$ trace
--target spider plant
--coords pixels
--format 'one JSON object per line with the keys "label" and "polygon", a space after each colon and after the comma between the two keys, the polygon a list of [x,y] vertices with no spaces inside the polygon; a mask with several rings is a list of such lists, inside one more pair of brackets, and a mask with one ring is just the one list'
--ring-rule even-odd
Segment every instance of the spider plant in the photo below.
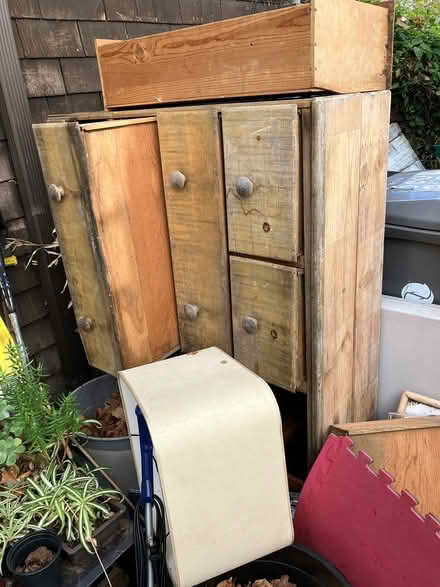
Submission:
{"label": "spider plant", "polygon": [[109,500],[121,497],[120,493],[114,490],[100,488],[95,474],[99,469],[90,470],[77,466],[67,459],[63,464],[53,462],[34,478],[28,478],[26,482],[0,491],[0,573],[2,560],[8,543],[12,542],[27,535],[31,530],[51,529],[62,535],[67,542],[80,542],[87,552],[91,554],[96,553],[96,541],[93,535],[98,523],[111,517],[113,513],[109,505]]}

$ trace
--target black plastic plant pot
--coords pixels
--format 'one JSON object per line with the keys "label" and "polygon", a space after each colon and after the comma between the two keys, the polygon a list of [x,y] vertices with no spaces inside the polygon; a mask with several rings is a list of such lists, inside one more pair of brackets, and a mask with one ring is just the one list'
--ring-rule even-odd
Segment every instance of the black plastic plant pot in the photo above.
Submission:
{"label": "black plastic plant pot", "polygon": [[[52,532],[47,530],[32,533],[11,546],[6,558],[6,565],[9,571],[14,576],[14,585],[22,587],[59,587],[62,583],[61,552],[62,542],[60,538]],[[48,565],[36,571],[25,573],[16,571],[16,568],[23,565],[27,556],[32,552],[43,545],[53,552],[54,556]]]}

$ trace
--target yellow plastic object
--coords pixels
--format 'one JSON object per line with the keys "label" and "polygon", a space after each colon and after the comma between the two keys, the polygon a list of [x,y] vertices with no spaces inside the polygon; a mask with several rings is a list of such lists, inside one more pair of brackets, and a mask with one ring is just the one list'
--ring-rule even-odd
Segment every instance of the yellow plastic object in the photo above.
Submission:
{"label": "yellow plastic object", "polygon": [[0,369],[4,372],[8,372],[10,368],[10,364],[7,355],[7,348],[10,343],[14,343],[13,339],[6,326],[2,318],[0,316]]}
{"label": "yellow plastic object", "polygon": [[14,255],[6,257],[5,256],[4,261],[5,267],[14,266],[15,266],[18,264],[17,257]]}

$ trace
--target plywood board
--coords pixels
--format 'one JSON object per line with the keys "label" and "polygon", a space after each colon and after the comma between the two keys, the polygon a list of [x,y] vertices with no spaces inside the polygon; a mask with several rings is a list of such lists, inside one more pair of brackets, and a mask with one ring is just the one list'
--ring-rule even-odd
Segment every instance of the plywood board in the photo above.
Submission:
{"label": "plywood board", "polygon": [[89,187],[88,183],[86,159],[78,125],[73,123],[65,124],[53,124],[35,125],[34,130],[46,183],[61,186],[64,190],[64,197],[61,202],[50,201],[58,238],[68,281],[71,286],[71,296],[76,317],[90,317],[94,322],[94,327],[88,332],[81,330],[81,336],[90,364],[110,373],[115,373],[122,368],[122,361],[111,315],[111,299],[100,261],[96,254],[99,250],[99,243],[96,239],[96,228],[89,211],[90,207],[88,199]]}
{"label": "plywood board", "polygon": [[97,55],[99,60],[105,105],[108,109],[121,106],[210,99],[226,97],[285,93],[312,87],[310,5],[303,5],[238,18],[126,41],[103,44],[97,40]]}
{"label": "plywood board", "polygon": [[362,94],[361,115],[361,131],[358,221],[354,348],[354,367],[352,421],[372,419],[376,414],[376,400],[378,383],[382,278],[383,272],[383,253],[387,174],[388,130],[391,97],[389,92]]}
{"label": "plywood board", "polygon": [[233,322],[234,356],[240,362],[269,382],[294,392],[302,383],[304,375],[304,323],[302,271],[290,267],[234,256],[230,256],[231,274],[231,293]]}
{"label": "plywood board", "polygon": [[311,257],[312,319],[312,407],[314,426],[310,441],[316,455],[327,434],[329,425],[350,420],[353,408],[353,380],[354,358],[353,339],[355,316],[356,277],[361,129],[361,95],[349,95],[315,99],[312,105],[313,122],[312,139],[313,156],[312,167],[312,253]]}
{"label": "plywood board", "polygon": [[[295,262],[302,253],[302,223],[300,201],[299,142],[297,105],[281,105],[277,106],[252,106],[233,108],[223,108],[222,113],[226,197],[229,251],[274,259]],[[247,178],[248,192],[241,192],[239,183]]]}
{"label": "plywood board", "polygon": [[157,127],[156,123],[146,119],[143,125],[136,119],[134,124],[93,130],[89,128],[84,137],[87,149],[91,180],[91,202],[99,233],[109,287],[112,293],[114,318],[116,322],[124,367],[128,368],[166,357],[179,347],[175,301],[161,172]]}
{"label": "plywood board", "polygon": [[[168,220],[171,243],[178,313],[182,348],[186,352],[212,346],[216,346],[232,354],[231,321],[229,291],[229,282],[222,159],[219,122],[216,110],[207,108],[199,111],[162,112],[158,115],[160,145]],[[173,185],[171,173],[177,170],[187,179],[182,188]]]}
{"label": "plywood board", "polygon": [[391,81],[392,27],[393,3],[385,3],[384,7],[351,0],[312,0],[313,56],[314,80],[315,87],[323,88],[336,92],[374,91],[389,88]]}
{"label": "plywood board", "polygon": [[366,422],[355,425],[333,427],[333,431],[338,434],[347,434],[351,436],[356,451],[363,450],[373,459],[372,467],[376,470],[382,467],[393,476],[393,488],[397,491],[408,490],[415,496],[419,503],[416,507],[417,512],[424,514],[432,513],[440,518],[440,496],[438,490],[438,486],[440,478],[440,417],[428,417]]}

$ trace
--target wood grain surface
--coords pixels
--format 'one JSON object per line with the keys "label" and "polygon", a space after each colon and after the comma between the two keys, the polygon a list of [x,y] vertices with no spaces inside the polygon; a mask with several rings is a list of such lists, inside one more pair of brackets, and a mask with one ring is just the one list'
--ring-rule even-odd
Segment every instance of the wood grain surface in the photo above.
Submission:
{"label": "wood grain surface", "polygon": [[312,22],[314,86],[343,93],[389,89],[391,80],[391,63],[389,57],[392,53],[392,30],[393,24],[392,15],[394,9],[392,3],[385,3],[384,7],[351,0],[312,0]]}
{"label": "wood grain surface", "polygon": [[405,489],[412,493],[419,502],[415,510],[424,515],[431,513],[440,518],[440,495],[438,489],[440,477],[440,417],[431,417],[427,418],[410,418],[386,421],[366,422],[354,427],[339,426],[334,428],[334,432],[341,434],[349,433],[352,438],[356,452],[363,449],[373,460],[371,467],[373,470],[384,469],[392,475],[394,479],[393,488],[399,492]]}
{"label": "wood grain surface", "polygon": [[95,325],[90,332],[80,331],[81,336],[90,364],[104,371],[115,374],[123,365],[111,312],[111,297],[101,263],[97,252],[99,248],[93,219],[90,214],[90,204],[88,200],[89,189],[85,153],[80,134],[79,126],[75,123],[34,125],[34,130],[46,183],[62,186],[65,194],[61,202],[50,201],[66,274],[70,287],[70,292],[76,318],[91,316]]}
{"label": "wood grain surface", "polygon": [[[231,289],[233,324],[234,356],[240,362],[269,382],[294,392],[302,383],[304,375],[304,319],[302,270],[256,260],[230,256],[231,276]],[[255,320],[255,331],[250,332],[246,331],[244,320],[249,318]]]}
{"label": "wood grain surface", "polygon": [[381,292],[383,271],[383,254],[388,155],[388,131],[390,107],[390,92],[362,93],[361,116],[361,135],[357,255],[354,348],[354,367],[352,421],[356,421],[374,418],[376,413],[376,399],[379,373]]}
{"label": "wood grain surface", "polygon": [[166,102],[173,102],[225,97],[286,93],[312,87],[310,4],[266,12],[132,40],[102,44],[98,39],[96,47],[101,74],[105,105],[109,108]]}
{"label": "wood grain surface", "polygon": [[312,105],[313,122],[312,213],[312,269],[311,273],[312,289],[312,370],[313,416],[315,423],[311,442],[316,453],[325,439],[329,425],[351,420],[353,400],[353,370],[354,366],[353,345],[355,310],[356,276],[358,225],[358,207],[361,133],[361,95],[349,95],[315,99]]}
{"label": "wood grain surface", "polygon": [[161,172],[159,148],[156,123],[146,119],[143,125],[136,120],[131,124],[94,130],[90,129],[84,135],[87,148],[92,189],[91,196],[92,207],[98,228],[108,283],[112,294],[113,314],[117,327],[124,369],[151,362],[168,356],[179,348],[179,342],[173,280]]}
{"label": "wood grain surface", "polygon": [[[222,158],[218,115],[215,109],[173,112],[169,111],[158,113],[159,134],[169,231],[171,242],[176,294],[182,350],[187,352],[215,345],[232,355],[232,346],[229,281]],[[171,175],[176,169],[185,175],[186,182],[183,188],[176,187],[171,180]],[[185,314],[185,305],[197,306],[198,314],[193,320]]]}
{"label": "wood grain surface", "polygon": [[[252,106],[233,108],[223,108],[222,113],[226,197],[228,221],[229,252],[234,252],[287,261],[296,262],[302,253],[302,219],[300,202],[299,141],[297,105],[280,105],[278,106]],[[237,187],[240,176],[248,178],[252,186],[252,193],[243,196]]]}

